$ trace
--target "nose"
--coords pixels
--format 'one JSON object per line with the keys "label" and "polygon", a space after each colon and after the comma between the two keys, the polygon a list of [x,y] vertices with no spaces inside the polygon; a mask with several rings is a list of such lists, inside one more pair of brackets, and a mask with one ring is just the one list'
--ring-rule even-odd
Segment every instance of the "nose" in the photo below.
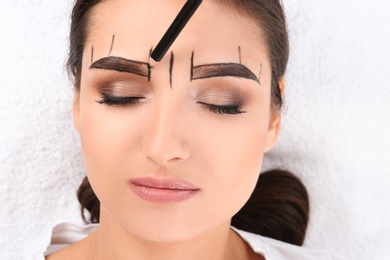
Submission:
{"label": "nose", "polygon": [[188,159],[191,152],[191,145],[188,136],[188,129],[186,129],[185,116],[178,107],[177,101],[173,103],[171,99],[167,98],[158,103],[154,104],[151,108],[147,132],[145,134],[145,138],[143,142],[143,150],[146,156],[157,164],[164,166],[176,162]]}

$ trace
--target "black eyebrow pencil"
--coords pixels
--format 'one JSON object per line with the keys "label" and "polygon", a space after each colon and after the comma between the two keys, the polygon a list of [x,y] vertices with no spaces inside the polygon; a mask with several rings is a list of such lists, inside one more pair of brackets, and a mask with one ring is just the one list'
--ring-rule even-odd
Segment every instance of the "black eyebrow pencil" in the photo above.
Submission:
{"label": "black eyebrow pencil", "polygon": [[162,59],[168,50],[182,30],[187,23],[198,8],[202,2],[202,0],[188,0],[180,11],[175,19],[153,51],[151,55],[152,59],[158,62]]}

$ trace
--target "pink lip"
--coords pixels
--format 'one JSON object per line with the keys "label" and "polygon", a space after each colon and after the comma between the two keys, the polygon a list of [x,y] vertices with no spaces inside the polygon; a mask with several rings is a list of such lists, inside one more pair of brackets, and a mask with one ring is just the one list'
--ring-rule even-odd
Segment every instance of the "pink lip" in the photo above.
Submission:
{"label": "pink lip", "polygon": [[194,196],[198,193],[200,189],[193,184],[186,181],[171,179],[160,179],[149,177],[144,177],[142,178],[136,178],[130,179],[129,184],[132,191],[141,198],[147,201],[158,203],[169,203],[180,202],[188,199]]}

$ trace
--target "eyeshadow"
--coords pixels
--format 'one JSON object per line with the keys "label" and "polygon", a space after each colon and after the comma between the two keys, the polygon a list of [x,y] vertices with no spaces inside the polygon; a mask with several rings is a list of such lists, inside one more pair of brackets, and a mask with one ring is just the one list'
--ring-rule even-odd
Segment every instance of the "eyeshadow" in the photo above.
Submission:
{"label": "eyeshadow", "polygon": [[196,87],[191,90],[191,96],[195,99],[206,103],[210,103],[222,105],[241,104],[245,103],[248,99],[249,95],[248,91],[242,90],[232,87],[222,87],[218,86],[218,87],[214,86],[210,87],[211,86],[203,86],[201,87]]}

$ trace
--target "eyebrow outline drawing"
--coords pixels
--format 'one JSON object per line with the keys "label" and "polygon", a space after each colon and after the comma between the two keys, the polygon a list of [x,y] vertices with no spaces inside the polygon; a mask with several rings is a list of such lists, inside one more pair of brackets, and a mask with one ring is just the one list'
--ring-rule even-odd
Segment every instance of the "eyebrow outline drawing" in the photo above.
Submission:
{"label": "eyebrow outline drawing", "polygon": [[124,58],[115,56],[111,56],[102,58],[92,63],[89,69],[96,69],[111,70],[115,71],[135,74],[140,76],[145,77],[150,81],[151,77],[151,65],[148,63]]}
{"label": "eyebrow outline drawing", "polygon": [[173,76],[172,72],[173,74],[174,59],[174,55],[173,51],[171,51],[170,58],[169,74],[169,79],[171,90],[173,86]]}
{"label": "eyebrow outline drawing", "polygon": [[91,65],[93,62],[94,48],[92,45],[91,52]]}
{"label": "eyebrow outline drawing", "polygon": [[244,78],[256,81],[260,86],[260,79],[250,70],[245,66],[240,63],[235,63],[231,62],[225,63],[213,63],[194,66],[194,50],[191,57],[191,70],[190,75],[191,81],[193,80],[209,78],[216,77],[227,77],[227,76]]}
{"label": "eyebrow outline drawing", "polygon": [[108,57],[109,56],[111,56],[111,53],[113,49],[115,39],[115,35],[113,35],[112,38],[111,45],[109,53]]}
{"label": "eyebrow outline drawing", "polygon": [[239,64],[242,64],[241,51],[241,46],[238,46],[238,50],[239,60]]}

